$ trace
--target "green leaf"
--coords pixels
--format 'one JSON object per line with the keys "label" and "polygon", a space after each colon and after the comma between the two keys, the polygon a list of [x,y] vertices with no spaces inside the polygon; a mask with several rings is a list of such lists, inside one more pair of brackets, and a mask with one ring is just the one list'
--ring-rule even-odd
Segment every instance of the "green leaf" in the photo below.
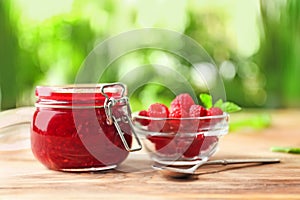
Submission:
{"label": "green leaf", "polygon": [[223,101],[224,100],[220,99],[216,102],[215,101],[214,107],[218,107],[222,109]]}
{"label": "green leaf", "polygon": [[282,152],[287,153],[300,154],[300,148],[286,147],[273,147],[272,146],[271,151],[276,152]]}
{"label": "green leaf", "polygon": [[214,106],[215,107],[219,107],[224,112],[230,113],[235,112],[241,110],[241,107],[234,103],[230,102],[223,102],[222,98],[221,100],[220,98],[213,106],[212,100],[212,96],[208,94],[204,93],[202,94],[200,94],[200,100],[201,100],[203,104],[206,109],[209,109]]}
{"label": "green leaf", "polygon": [[212,96],[208,94],[204,93],[200,94],[200,99],[205,107],[206,108],[208,109],[212,107],[213,103],[212,105]]}
{"label": "green leaf", "polygon": [[221,109],[225,112],[229,113],[236,112],[241,110],[241,107],[236,104],[232,102],[226,102],[222,104]]}

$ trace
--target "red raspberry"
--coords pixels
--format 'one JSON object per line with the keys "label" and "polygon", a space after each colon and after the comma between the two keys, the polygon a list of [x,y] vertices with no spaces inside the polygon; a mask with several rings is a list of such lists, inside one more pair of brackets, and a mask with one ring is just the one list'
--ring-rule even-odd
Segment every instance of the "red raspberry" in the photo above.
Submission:
{"label": "red raspberry", "polygon": [[207,111],[207,116],[210,116],[223,115],[223,111],[219,108],[217,107],[213,107],[208,110]]}
{"label": "red raspberry", "polygon": [[148,113],[149,117],[160,118],[167,118],[169,116],[169,112],[168,107],[163,104],[157,103],[153,103],[155,104],[151,104],[148,109]]}
{"label": "red raspberry", "polygon": [[169,115],[170,118],[183,118],[188,117],[188,112],[187,112],[180,107],[173,107],[173,108]]}
{"label": "red raspberry", "polygon": [[189,112],[189,116],[192,117],[199,117],[206,116],[207,112],[207,110],[203,107],[200,105],[192,105],[190,108]]}
{"label": "red raspberry", "polygon": [[177,108],[179,107],[183,110],[187,112],[189,112],[190,107],[195,104],[194,100],[192,98],[189,94],[185,93],[183,94],[181,94],[176,97],[171,103],[170,107],[171,113],[172,111],[172,110]]}
{"label": "red raspberry", "polygon": [[203,151],[207,150],[211,147],[216,143],[217,143],[219,139],[218,138],[217,136],[205,136],[201,149]]}
{"label": "red raspberry", "polygon": [[152,119],[148,126],[148,130],[150,131],[157,132],[164,132],[166,128],[165,123],[166,125],[166,118],[168,118],[169,114],[169,112],[168,107],[167,107],[164,105],[159,103],[155,103],[155,104],[150,105],[148,109],[148,113],[149,117],[154,118],[159,118],[157,119]]}
{"label": "red raspberry", "polygon": [[[200,131],[204,128],[210,125],[208,120],[208,124],[206,119],[191,119],[190,122],[190,127],[189,125],[190,131],[194,132],[196,131]],[[192,105],[190,108],[189,112],[189,116],[193,118],[201,117],[206,116],[207,110],[203,107],[199,105]]]}
{"label": "red raspberry", "polygon": [[[141,125],[146,126],[150,123],[150,120],[141,118],[139,118],[135,120],[138,121]],[[138,115],[144,117],[149,117],[149,115],[147,111],[145,110],[143,110],[139,112]]]}
{"label": "red raspberry", "polygon": [[[223,115],[223,111],[219,108],[217,107],[213,107],[208,110],[207,111],[207,116],[218,116]],[[221,118],[217,118],[219,117],[215,118],[212,118],[210,121],[210,126],[213,125],[214,125],[221,121]]]}
{"label": "red raspberry", "polygon": [[204,135],[202,134],[200,134],[196,136],[195,137],[188,148],[186,150],[183,155],[188,158],[192,158],[198,156],[199,156],[201,148],[203,144],[204,140]]}
{"label": "red raspberry", "polygon": [[174,137],[158,136],[154,136],[148,135],[147,138],[150,141],[155,145],[155,149],[158,153],[163,154],[168,156],[173,154],[176,153],[176,144],[174,140]]}
{"label": "red raspberry", "polygon": [[188,113],[180,107],[176,107],[170,112],[169,117],[172,118],[179,118],[177,119],[172,119],[168,120],[168,121],[170,125],[170,129],[174,132],[177,133],[179,129],[181,133],[182,132],[184,131],[186,127],[186,124],[183,119],[182,121],[181,118],[185,118],[188,117]]}
{"label": "red raspberry", "polygon": [[139,116],[143,116],[148,117],[149,116],[147,111],[145,110],[143,110],[138,113]]}

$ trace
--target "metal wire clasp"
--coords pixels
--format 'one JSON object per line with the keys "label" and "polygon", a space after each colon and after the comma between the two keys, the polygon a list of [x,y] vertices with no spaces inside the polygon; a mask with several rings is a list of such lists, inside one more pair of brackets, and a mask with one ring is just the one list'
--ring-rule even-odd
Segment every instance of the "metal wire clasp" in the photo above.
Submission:
{"label": "metal wire clasp", "polygon": [[[134,130],[133,124],[131,118],[131,111],[129,103],[128,97],[124,96],[125,87],[123,84],[119,83],[115,83],[113,84],[108,84],[104,85],[101,89],[101,92],[105,97],[104,107],[106,115],[107,120],[107,124],[111,125],[114,124],[126,150],[130,152],[137,151],[142,149],[142,146],[140,141],[137,135]],[[124,136],[124,131],[121,127],[121,123],[126,124],[128,124],[133,135],[137,143],[137,147],[135,148],[131,148],[130,146],[127,142]],[[107,87],[116,86],[114,85],[123,87],[122,88],[121,98],[108,97],[108,95],[103,91]]]}

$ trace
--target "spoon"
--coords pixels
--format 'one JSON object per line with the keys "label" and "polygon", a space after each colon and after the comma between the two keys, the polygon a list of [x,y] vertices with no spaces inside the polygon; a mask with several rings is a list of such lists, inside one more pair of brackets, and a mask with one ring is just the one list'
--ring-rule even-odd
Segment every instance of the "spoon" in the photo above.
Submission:
{"label": "spoon", "polygon": [[265,159],[232,159],[214,160],[210,161],[204,160],[199,161],[198,163],[189,168],[167,167],[169,166],[153,165],[152,167],[157,170],[161,170],[159,171],[164,175],[169,177],[178,178],[186,178],[192,175],[197,175],[196,171],[200,166],[207,165],[225,165],[238,164],[257,163],[264,164],[279,163],[280,161],[279,159],[273,158],[267,159],[269,158]]}

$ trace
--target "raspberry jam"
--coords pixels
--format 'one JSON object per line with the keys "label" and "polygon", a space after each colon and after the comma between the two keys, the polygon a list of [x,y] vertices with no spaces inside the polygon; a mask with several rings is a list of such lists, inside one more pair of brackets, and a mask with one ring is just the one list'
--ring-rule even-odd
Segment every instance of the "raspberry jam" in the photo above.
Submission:
{"label": "raspberry jam", "polygon": [[[130,151],[141,150],[141,145],[132,128],[130,108],[129,107],[128,98],[124,96],[125,90],[125,86],[119,83],[113,84],[83,85],[78,85],[62,87],[36,87],[36,94],[38,98],[36,104],[36,110],[33,117],[31,132],[31,144],[33,153],[40,162],[50,169],[65,171],[91,171],[109,169],[114,168],[126,159]],[[132,149],[132,134],[137,141],[139,148]]]}

